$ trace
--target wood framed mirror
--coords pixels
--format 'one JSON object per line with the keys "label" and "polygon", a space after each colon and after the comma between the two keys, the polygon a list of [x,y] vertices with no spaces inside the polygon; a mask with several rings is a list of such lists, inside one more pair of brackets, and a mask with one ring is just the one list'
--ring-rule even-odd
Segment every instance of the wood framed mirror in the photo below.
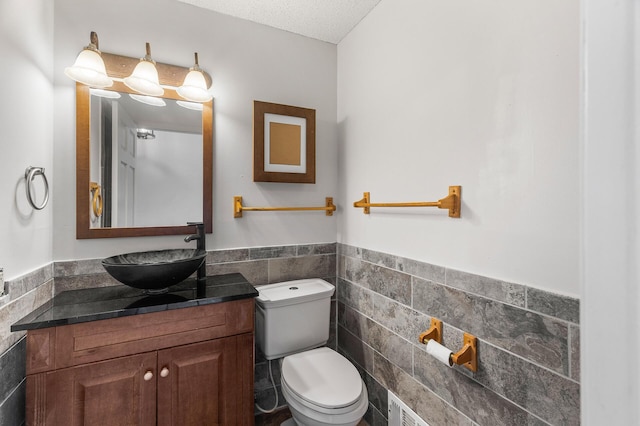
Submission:
{"label": "wood framed mirror", "polygon": [[[136,93],[117,80],[105,93],[76,82],[76,239],[82,239],[190,234],[196,229],[186,222],[204,222],[207,234],[212,231],[213,101],[191,105],[202,109],[193,111],[176,105],[176,101],[185,101],[171,87],[180,86],[189,68],[157,63],[160,83],[166,89],[162,99],[166,107],[150,106],[134,100],[128,95]],[[139,60],[102,52],[108,75],[120,79],[130,74]],[[115,93],[119,95],[119,99],[107,98]]]}

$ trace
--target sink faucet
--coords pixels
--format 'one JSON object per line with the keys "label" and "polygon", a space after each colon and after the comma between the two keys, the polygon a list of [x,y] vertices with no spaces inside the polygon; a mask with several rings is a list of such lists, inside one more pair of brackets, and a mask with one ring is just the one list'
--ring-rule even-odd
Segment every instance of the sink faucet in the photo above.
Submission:
{"label": "sink faucet", "polygon": [[[197,250],[202,250],[206,252],[206,241],[204,223],[200,222],[188,222],[187,225],[196,227],[196,234],[189,235],[184,238],[184,242],[189,242],[195,240],[197,241]],[[197,281],[206,281],[206,257],[205,262],[201,265],[197,271]]]}

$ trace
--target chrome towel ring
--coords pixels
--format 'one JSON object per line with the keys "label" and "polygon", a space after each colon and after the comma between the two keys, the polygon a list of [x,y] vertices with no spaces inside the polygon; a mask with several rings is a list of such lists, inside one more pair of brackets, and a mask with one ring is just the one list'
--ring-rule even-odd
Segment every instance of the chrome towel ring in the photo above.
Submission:
{"label": "chrome towel ring", "polygon": [[[33,208],[37,210],[42,210],[46,205],[49,199],[49,187],[47,179],[45,175],[45,169],[41,167],[35,167],[31,166],[26,169],[25,173],[26,185],[26,191],[27,199]],[[31,187],[34,179],[37,175],[41,175],[44,182],[44,198],[41,204],[39,205],[36,204],[32,196],[32,191]]]}

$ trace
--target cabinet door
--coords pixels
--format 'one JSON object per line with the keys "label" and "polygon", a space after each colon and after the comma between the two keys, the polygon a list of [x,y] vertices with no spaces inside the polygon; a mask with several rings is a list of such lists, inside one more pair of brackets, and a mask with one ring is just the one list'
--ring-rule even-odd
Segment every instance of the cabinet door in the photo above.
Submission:
{"label": "cabinet door", "polygon": [[156,422],[156,353],[152,352],[60,370],[47,374],[46,408],[49,415],[46,424],[76,426],[102,426],[127,425],[154,426]]}
{"label": "cabinet door", "polygon": [[238,382],[237,337],[230,337],[158,351],[158,396],[157,425],[162,426],[189,426],[238,425],[239,402],[242,392]]}

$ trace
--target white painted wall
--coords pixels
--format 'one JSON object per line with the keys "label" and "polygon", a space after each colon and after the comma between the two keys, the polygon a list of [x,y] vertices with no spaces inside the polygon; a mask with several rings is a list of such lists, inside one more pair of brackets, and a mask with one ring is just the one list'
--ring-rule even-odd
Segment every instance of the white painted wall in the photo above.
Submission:
{"label": "white painted wall", "polygon": [[[144,55],[144,42],[150,42],[154,60],[191,67],[194,51],[199,53],[200,65],[213,76],[214,112],[214,234],[207,237],[207,249],[326,242],[335,241],[337,219],[318,212],[248,213],[241,219],[233,219],[233,195],[242,195],[246,205],[323,205],[326,196],[337,196],[336,73],[336,46],[201,9],[171,0],[148,0],[132,2],[127,0],[99,1],[55,0],[55,167],[57,176],[54,241],[54,260],[100,257],[124,251],[185,246],[180,236],[98,240],[75,240],[75,109],[73,83],[63,75],[63,68],[73,62],[79,50],[88,43],[89,34],[93,29],[100,36],[100,50],[135,57]],[[261,100],[316,109],[316,149],[317,181],[316,185],[253,183],[252,178],[252,100]]]}
{"label": "white painted wall", "polygon": [[[639,289],[640,277],[639,249],[640,233],[640,156],[638,107],[640,99],[640,9],[636,0],[605,2],[594,0],[582,0],[584,96],[582,100],[583,126],[583,179],[584,195],[582,203],[581,328],[581,401],[583,425],[640,425],[640,369],[635,361],[640,345]],[[629,359],[623,354],[631,354]]]}
{"label": "white painted wall", "polygon": [[[52,165],[53,97],[52,73],[53,69],[53,4],[47,0],[3,0],[0,5],[0,90],[4,99],[0,104],[0,268],[4,268],[4,278],[10,280],[52,261],[52,235],[53,197],[42,211],[36,211],[27,202],[25,188],[25,171],[28,166],[44,167],[50,186],[55,187],[57,183]],[[37,191],[36,202],[43,201],[43,186],[39,176],[35,181]]]}
{"label": "white painted wall", "polygon": [[[340,220],[337,241],[574,296],[578,295],[579,248],[578,244],[579,190],[579,1],[528,0],[515,2],[508,0],[475,2],[424,0],[383,0],[338,46],[338,104],[340,205],[346,206]],[[368,190],[373,202],[434,201],[447,195],[449,185],[462,185],[462,219],[452,219],[438,209],[373,209],[370,217],[350,206]]]}

